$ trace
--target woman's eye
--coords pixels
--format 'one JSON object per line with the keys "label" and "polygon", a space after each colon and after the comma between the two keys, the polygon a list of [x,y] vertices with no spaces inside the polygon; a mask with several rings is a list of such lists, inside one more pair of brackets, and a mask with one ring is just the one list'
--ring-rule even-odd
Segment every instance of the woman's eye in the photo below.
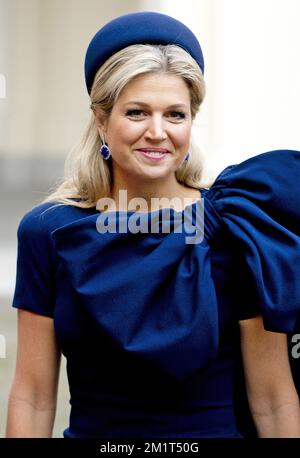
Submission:
{"label": "woman's eye", "polygon": [[[146,115],[145,111],[144,111],[140,109],[131,109],[126,111],[126,116],[137,119],[144,118]],[[184,120],[186,117],[185,113],[177,111],[172,111],[168,113],[167,112],[167,117],[171,118],[172,120],[179,121]]]}
{"label": "woman's eye", "polygon": [[138,118],[138,117],[142,117],[144,114],[143,110],[137,109],[131,109],[126,112],[126,116]]}
{"label": "woman's eye", "polygon": [[169,115],[170,117],[175,119],[176,120],[184,120],[186,116],[185,113],[181,112],[173,111],[169,113]]}

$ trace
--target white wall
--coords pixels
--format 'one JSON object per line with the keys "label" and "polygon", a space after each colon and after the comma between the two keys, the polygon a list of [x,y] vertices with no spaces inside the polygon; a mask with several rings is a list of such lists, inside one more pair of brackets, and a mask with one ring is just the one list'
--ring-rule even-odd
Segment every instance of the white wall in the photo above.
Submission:
{"label": "white wall", "polygon": [[[5,46],[2,45],[5,41],[6,29],[6,0],[0,0],[0,119],[4,118],[4,114],[6,107],[6,101],[5,103],[6,95],[6,59],[7,59]],[[3,127],[4,129],[3,123],[0,123],[0,139],[3,134]]]}
{"label": "white wall", "polygon": [[215,48],[216,56],[216,119],[218,136],[214,148],[215,153],[220,159],[223,154],[237,159],[272,149],[289,148],[300,149],[299,113],[300,95],[300,30],[299,26],[300,4],[299,0],[216,0],[215,16],[216,44]]}
{"label": "white wall", "polygon": [[300,0],[196,0],[174,1],[169,0],[155,1],[143,1],[145,9],[163,12],[171,15],[186,23],[199,38],[204,52],[206,63],[205,77],[207,85],[207,96],[198,124],[198,137],[208,160],[208,165],[215,173],[230,163],[234,163],[267,150],[285,148],[300,149],[300,29],[299,25],[300,11]]}

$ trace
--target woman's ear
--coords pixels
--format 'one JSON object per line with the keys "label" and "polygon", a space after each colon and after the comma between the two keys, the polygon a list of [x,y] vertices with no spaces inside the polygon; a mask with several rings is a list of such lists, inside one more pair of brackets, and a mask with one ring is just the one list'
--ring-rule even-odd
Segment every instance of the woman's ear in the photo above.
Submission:
{"label": "woman's ear", "polygon": [[106,129],[106,121],[105,121],[103,116],[102,116],[93,109],[94,116],[95,118],[95,122],[99,132],[101,134],[105,133]]}

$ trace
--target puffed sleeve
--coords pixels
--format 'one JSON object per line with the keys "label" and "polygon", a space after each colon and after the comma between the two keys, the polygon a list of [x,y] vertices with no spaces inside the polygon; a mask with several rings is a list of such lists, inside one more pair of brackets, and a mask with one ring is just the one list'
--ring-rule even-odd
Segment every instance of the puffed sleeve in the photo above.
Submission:
{"label": "puffed sleeve", "polygon": [[236,245],[238,256],[237,290],[242,292],[239,298],[242,316],[244,307],[249,316],[249,309],[263,314],[265,329],[281,332],[293,332],[300,310],[300,195],[298,187],[300,182],[300,151],[278,150],[261,154],[236,165],[227,167],[218,177],[206,195],[224,222]]}
{"label": "puffed sleeve", "polygon": [[47,229],[43,215],[45,209],[45,205],[38,205],[24,215],[19,224],[17,233],[18,241],[16,280],[14,295],[12,304],[14,307],[28,310],[44,316],[53,317],[54,299],[54,271],[51,240],[51,235]]}

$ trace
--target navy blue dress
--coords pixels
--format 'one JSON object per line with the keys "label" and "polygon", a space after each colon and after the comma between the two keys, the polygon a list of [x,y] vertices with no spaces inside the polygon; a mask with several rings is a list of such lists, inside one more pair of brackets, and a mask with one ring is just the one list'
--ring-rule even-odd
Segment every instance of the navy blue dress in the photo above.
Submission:
{"label": "navy blue dress", "polygon": [[[236,396],[242,398],[239,383],[240,354],[238,321],[263,314],[265,329],[290,333],[294,331],[300,308],[300,199],[296,187],[300,180],[300,151],[281,150],[265,153],[224,169],[209,190],[201,189],[202,199],[180,212],[160,210],[152,213],[106,213],[116,228],[115,232],[100,233],[99,219],[105,216],[95,209],[84,209],[50,203],[37,205],[22,218],[18,230],[18,251],[16,284],[13,306],[53,318],[58,341],[67,362],[71,409],[69,426],[64,432],[64,437],[144,437],[239,437],[242,431],[235,405]],[[176,231],[177,216],[186,214],[201,242],[187,243],[188,230]],[[155,232],[123,230],[131,217],[135,222],[148,227],[154,215],[158,224]],[[165,223],[170,224],[171,230],[165,231]]]}

